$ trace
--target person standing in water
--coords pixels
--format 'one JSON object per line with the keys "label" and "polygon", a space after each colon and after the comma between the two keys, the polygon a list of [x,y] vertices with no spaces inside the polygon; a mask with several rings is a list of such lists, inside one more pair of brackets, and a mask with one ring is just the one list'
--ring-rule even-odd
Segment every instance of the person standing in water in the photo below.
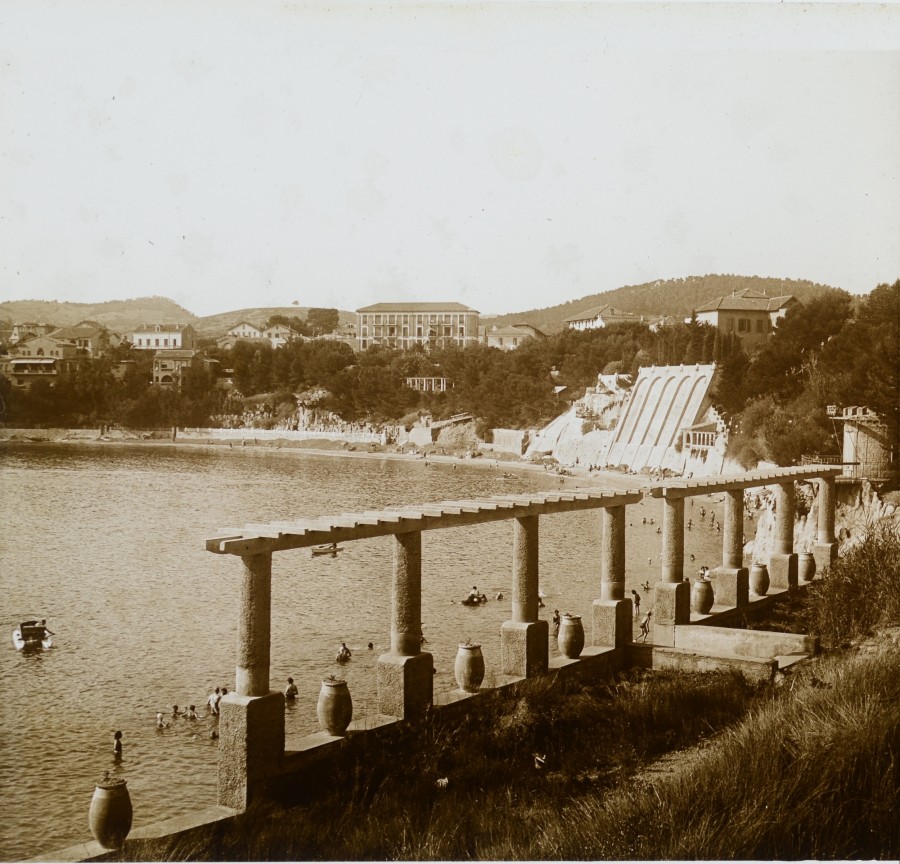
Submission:
{"label": "person standing in water", "polygon": [[123,752],[122,737],[122,733],[119,729],[114,732],[114,761],[119,763],[122,759]]}

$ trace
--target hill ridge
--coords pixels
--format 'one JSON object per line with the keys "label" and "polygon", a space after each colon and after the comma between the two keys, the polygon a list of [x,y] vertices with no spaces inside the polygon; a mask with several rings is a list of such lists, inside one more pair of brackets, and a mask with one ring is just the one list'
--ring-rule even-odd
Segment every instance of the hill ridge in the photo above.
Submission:
{"label": "hill ridge", "polygon": [[[699,306],[717,297],[747,288],[753,288],[773,295],[792,294],[803,302],[834,288],[824,284],[803,280],[728,274],[708,274],[670,279],[659,279],[637,285],[628,285],[550,306],[492,316],[482,314],[481,321],[488,327],[526,322],[547,333],[557,332],[565,328],[565,319],[597,306],[607,304],[635,314],[651,317],[670,315],[687,317]],[[124,332],[154,321],[169,323],[190,323],[202,336],[218,336],[245,319],[260,325],[272,315],[306,315],[310,307],[297,305],[249,307],[199,317],[165,296],[152,295],[124,300],[110,300],[97,303],[76,303],[69,301],[21,300],[0,302],[0,318],[12,322],[41,321],[67,327],[86,319],[98,321],[116,332]],[[339,309],[340,322],[344,324],[355,321],[355,312]]]}

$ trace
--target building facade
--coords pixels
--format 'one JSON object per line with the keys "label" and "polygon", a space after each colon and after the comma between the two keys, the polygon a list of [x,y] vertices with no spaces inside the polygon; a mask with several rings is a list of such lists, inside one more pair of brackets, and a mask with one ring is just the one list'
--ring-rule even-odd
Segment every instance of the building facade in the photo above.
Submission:
{"label": "building facade", "polygon": [[719,297],[695,310],[696,321],[708,323],[727,333],[733,333],[740,338],[745,348],[751,350],[765,343],[775,329],[778,320],[786,314],[788,308],[800,301],[791,295],[771,297],[753,289],[745,289],[728,296]]}
{"label": "building facade", "polygon": [[45,357],[61,359],[71,359],[79,356],[79,350],[74,343],[48,336],[36,336],[27,338],[13,346],[12,353],[17,357],[40,358]]}
{"label": "building facade", "polygon": [[198,366],[203,362],[199,351],[179,349],[170,349],[156,352],[153,357],[152,380],[155,385],[181,388],[185,371]]}
{"label": "building facade", "polygon": [[614,324],[633,323],[642,323],[644,319],[639,315],[615,308],[608,304],[591,308],[583,312],[565,319],[567,328],[582,331],[603,328]]}
{"label": "building facade", "polygon": [[96,322],[86,320],[72,326],[63,327],[53,331],[49,337],[74,344],[81,354],[94,358],[102,357],[115,345],[119,344],[121,340],[117,335],[112,333],[104,326]]}
{"label": "building facade", "polygon": [[357,310],[357,349],[362,351],[374,346],[408,349],[418,345],[425,347],[469,346],[478,343],[479,312],[457,302],[423,302],[419,303],[379,303]]}
{"label": "building facade", "polygon": [[35,336],[46,335],[52,332],[56,329],[55,325],[39,322],[22,322],[13,324],[12,331],[9,338],[10,344],[15,344],[26,339],[28,336]]}
{"label": "building facade", "polygon": [[528,338],[544,338],[545,334],[537,328],[527,323],[520,323],[502,327],[494,327],[486,331],[485,342],[490,347],[496,347],[502,350],[513,350],[517,348]]}
{"label": "building facade", "polygon": [[168,324],[155,324],[136,329],[131,335],[131,343],[133,348],[139,350],[189,350],[195,348],[196,335],[192,325]]}

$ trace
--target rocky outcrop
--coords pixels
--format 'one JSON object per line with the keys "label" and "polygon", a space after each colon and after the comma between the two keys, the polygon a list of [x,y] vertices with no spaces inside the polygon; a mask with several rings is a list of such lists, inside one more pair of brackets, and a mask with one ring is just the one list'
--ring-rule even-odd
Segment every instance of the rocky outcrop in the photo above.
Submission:
{"label": "rocky outcrop", "polygon": [[[883,499],[867,480],[857,483],[836,485],[837,499],[835,529],[841,553],[864,540],[876,524],[887,523],[900,537],[900,506],[891,500]],[[797,483],[796,514],[794,533],[794,548],[796,552],[812,551],[816,542],[818,519],[818,507],[817,484],[807,483]],[[773,490],[762,490],[759,496],[762,505],[757,522],[756,535],[746,551],[752,552],[754,561],[767,562],[774,546],[775,519]]]}

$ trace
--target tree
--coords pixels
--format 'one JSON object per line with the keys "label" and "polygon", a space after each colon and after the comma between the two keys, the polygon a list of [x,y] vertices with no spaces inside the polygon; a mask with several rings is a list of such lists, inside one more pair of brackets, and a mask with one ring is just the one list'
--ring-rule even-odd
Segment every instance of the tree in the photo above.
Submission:
{"label": "tree", "polygon": [[784,398],[796,396],[803,388],[802,366],[809,358],[818,355],[830,340],[838,334],[852,317],[852,298],[844,291],[833,289],[803,304],[796,304],[788,309],[768,343],[754,356],[747,374],[746,389],[751,396],[773,393]]}
{"label": "tree", "polygon": [[339,325],[339,313],[337,309],[331,308],[309,308],[307,315],[307,323],[313,335],[321,335],[335,332]]}
{"label": "tree", "polygon": [[881,283],[860,304],[855,317],[837,336],[830,340],[822,356],[822,372],[829,374],[833,392],[832,401],[850,405],[865,405],[880,415],[888,427],[889,442],[896,448],[900,442],[900,363],[900,279],[891,285]]}

